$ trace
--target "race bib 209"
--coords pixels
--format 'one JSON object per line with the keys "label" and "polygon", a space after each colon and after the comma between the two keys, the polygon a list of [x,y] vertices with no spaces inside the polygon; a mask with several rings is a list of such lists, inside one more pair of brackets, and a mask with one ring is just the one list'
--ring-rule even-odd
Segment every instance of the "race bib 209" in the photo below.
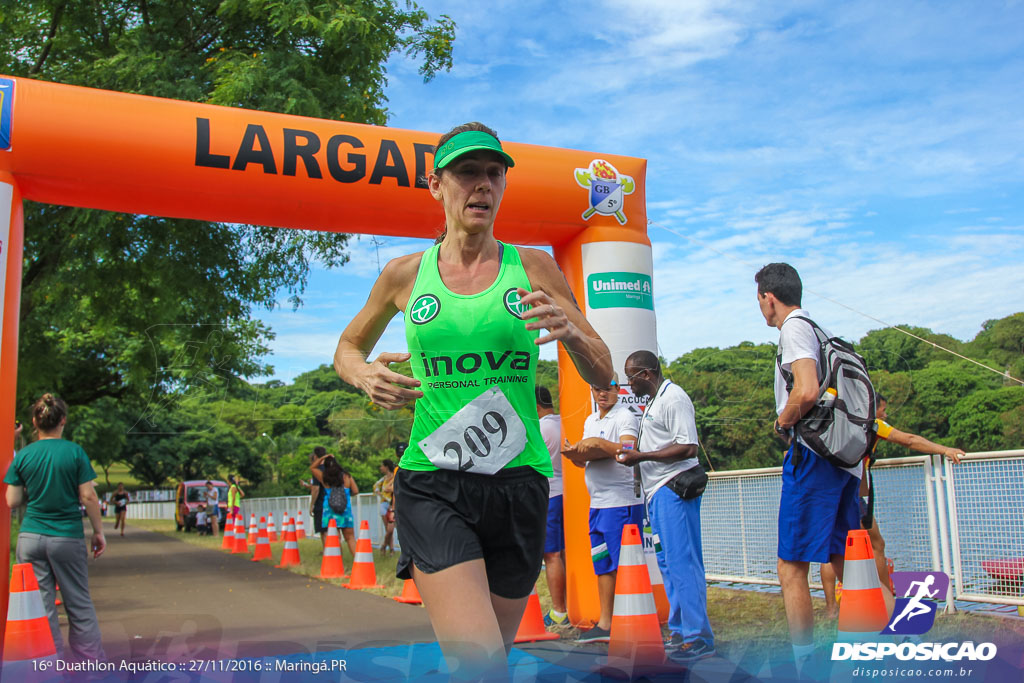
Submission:
{"label": "race bib 209", "polygon": [[513,407],[499,387],[492,387],[466,405],[419,444],[424,454],[438,468],[482,474],[495,474],[523,451],[527,442],[525,426]]}

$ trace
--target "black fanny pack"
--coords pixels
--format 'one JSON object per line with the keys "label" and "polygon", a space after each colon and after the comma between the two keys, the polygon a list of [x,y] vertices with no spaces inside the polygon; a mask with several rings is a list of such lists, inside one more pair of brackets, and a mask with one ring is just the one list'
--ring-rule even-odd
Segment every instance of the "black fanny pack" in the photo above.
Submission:
{"label": "black fanny pack", "polygon": [[686,470],[680,473],[668,481],[665,485],[683,499],[688,500],[696,498],[702,495],[706,488],[708,481],[708,476],[699,464],[694,467]]}

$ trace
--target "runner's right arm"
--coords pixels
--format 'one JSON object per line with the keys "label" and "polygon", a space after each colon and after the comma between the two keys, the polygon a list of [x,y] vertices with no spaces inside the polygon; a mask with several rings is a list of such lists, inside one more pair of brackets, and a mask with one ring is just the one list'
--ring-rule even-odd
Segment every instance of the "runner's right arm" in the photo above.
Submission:
{"label": "runner's right arm", "polygon": [[423,393],[416,389],[421,382],[391,370],[388,364],[409,360],[410,353],[381,353],[374,361],[367,363],[367,357],[396,313],[405,308],[412,291],[421,257],[420,253],[394,259],[386,265],[372,289],[366,303],[344,330],[339,340],[334,356],[334,368],[341,379],[366,393],[375,404],[390,410],[399,409],[410,401],[422,397]]}

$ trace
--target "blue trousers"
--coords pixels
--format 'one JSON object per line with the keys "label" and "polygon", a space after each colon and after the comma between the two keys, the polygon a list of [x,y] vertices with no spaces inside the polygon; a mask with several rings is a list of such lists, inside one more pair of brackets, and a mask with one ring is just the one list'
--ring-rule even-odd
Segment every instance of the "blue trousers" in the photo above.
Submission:
{"label": "blue trousers", "polygon": [[706,584],[701,542],[700,497],[685,501],[665,486],[655,492],[647,508],[653,532],[660,537],[661,551],[656,554],[670,608],[669,630],[679,634],[686,643],[699,639],[714,647],[714,638],[707,613]]}

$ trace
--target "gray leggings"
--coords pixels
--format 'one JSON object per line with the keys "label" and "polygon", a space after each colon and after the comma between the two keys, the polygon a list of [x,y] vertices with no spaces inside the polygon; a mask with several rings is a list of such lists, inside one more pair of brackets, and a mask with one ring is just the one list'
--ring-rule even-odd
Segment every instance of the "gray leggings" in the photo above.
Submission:
{"label": "gray leggings", "polygon": [[[40,591],[58,654],[66,658],[104,660],[105,656],[102,646],[100,630],[88,586],[87,551],[84,539],[50,536],[23,532],[18,535],[16,554],[18,563],[31,563]],[[71,653],[65,653],[57,614],[55,583],[59,584],[61,595],[69,624],[68,640]]]}

